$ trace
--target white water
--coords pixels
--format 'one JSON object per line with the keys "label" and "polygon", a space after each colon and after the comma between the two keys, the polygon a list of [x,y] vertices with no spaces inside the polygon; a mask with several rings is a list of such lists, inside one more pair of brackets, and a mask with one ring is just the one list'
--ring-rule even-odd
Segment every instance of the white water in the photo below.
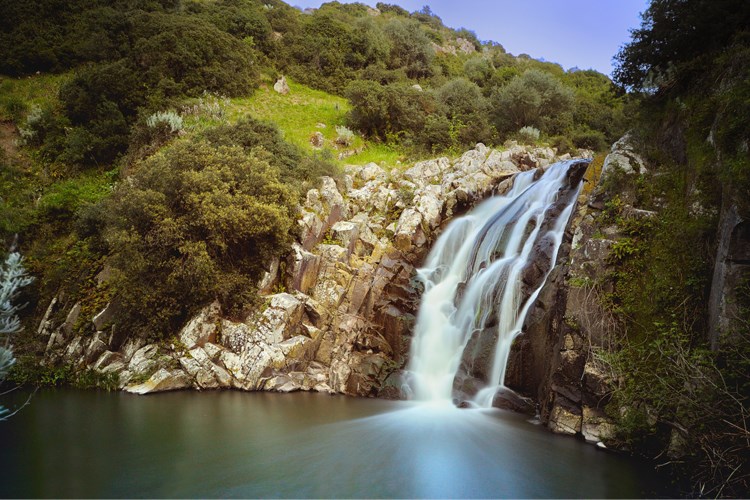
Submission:
{"label": "white water", "polygon": [[556,199],[560,189],[567,181],[566,173],[573,160],[552,165],[538,181],[533,181],[534,171],[517,174],[512,190],[505,195],[494,197],[482,203],[468,214],[452,222],[438,239],[418,275],[425,288],[419,309],[411,350],[407,379],[414,399],[444,404],[451,404],[454,381],[467,345],[473,332],[483,330],[495,321],[498,337],[488,381],[483,381],[485,387],[477,393],[474,401],[478,406],[489,407],[498,388],[503,386],[508,355],[513,340],[520,331],[527,312],[546,280],[546,275],[527,300],[521,303],[521,274],[538,237],[551,241],[553,245],[552,260],[554,264],[564,230],[573,208],[575,196],[545,235],[538,234],[547,210]]}

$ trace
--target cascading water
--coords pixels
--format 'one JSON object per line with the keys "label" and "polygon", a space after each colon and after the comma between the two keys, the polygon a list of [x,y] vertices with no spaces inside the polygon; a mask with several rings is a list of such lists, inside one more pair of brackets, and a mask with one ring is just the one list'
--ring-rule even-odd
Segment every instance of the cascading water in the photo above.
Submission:
{"label": "cascading water", "polygon": [[537,169],[516,175],[512,189],[506,195],[494,197],[482,203],[468,214],[453,221],[438,239],[418,275],[425,288],[420,305],[412,343],[408,371],[409,388],[415,399],[451,403],[455,392],[472,399],[475,405],[486,407],[491,405],[496,392],[503,387],[507,360],[513,339],[520,331],[527,312],[539,293],[556,258],[565,227],[571,215],[587,160],[571,160],[553,165],[536,181]]}

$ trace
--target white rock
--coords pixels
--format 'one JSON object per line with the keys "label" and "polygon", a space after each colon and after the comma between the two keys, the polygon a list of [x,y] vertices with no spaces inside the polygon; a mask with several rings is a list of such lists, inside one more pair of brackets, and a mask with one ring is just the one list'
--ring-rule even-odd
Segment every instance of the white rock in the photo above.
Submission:
{"label": "white rock", "polygon": [[215,336],[217,323],[220,313],[220,305],[218,301],[215,301],[204,308],[185,325],[178,335],[179,340],[184,344],[187,349],[191,349],[197,345],[202,345],[209,341]]}
{"label": "white rock", "polygon": [[127,386],[124,390],[127,392],[137,394],[144,394],[182,389],[190,387],[192,384],[188,376],[182,370],[169,370],[162,368],[155,373],[145,382],[141,384]]}

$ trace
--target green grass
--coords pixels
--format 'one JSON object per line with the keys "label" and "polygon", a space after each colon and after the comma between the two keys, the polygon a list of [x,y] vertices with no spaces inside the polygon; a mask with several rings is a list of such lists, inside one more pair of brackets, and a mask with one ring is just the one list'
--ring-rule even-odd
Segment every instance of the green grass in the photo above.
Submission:
{"label": "green grass", "polygon": [[[25,114],[34,106],[43,107],[56,104],[58,100],[58,92],[61,85],[71,77],[72,72],[58,75],[46,74],[20,78],[13,78],[0,75],[0,121],[16,121],[25,118]],[[19,102],[26,112],[20,112],[17,107]]]}
{"label": "green grass", "polygon": [[361,164],[373,162],[392,167],[405,159],[404,153],[392,146],[368,141],[356,134],[351,145],[346,147],[335,144],[337,136],[336,126],[344,126],[350,106],[347,99],[316,90],[288,79],[290,94],[282,95],[273,90],[273,81],[268,81],[257,90],[251,97],[231,99],[226,107],[226,117],[230,123],[248,115],[258,119],[274,122],[282,132],[287,141],[298,146],[308,153],[316,150],[310,143],[311,136],[317,132],[321,132],[325,140],[323,149],[329,150],[336,159],[340,153],[349,150],[362,150],[357,154],[337,161],[341,164]]}

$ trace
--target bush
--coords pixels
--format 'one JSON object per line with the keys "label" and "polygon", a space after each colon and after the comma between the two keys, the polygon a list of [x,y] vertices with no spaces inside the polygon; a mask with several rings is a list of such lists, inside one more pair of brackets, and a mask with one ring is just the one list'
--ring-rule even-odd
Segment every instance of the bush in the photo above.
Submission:
{"label": "bush", "polygon": [[525,126],[518,130],[517,135],[519,139],[529,144],[534,144],[538,141],[540,136],[540,132],[537,128],[530,126]]}
{"label": "bush", "polygon": [[556,149],[558,154],[562,155],[574,152],[575,148],[574,144],[567,136],[559,135],[551,138],[550,142],[550,146]]}
{"label": "bush", "polygon": [[151,115],[145,120],[148,127],[155,128],[164,127],[168,128],[171,133],[177,133],[183,129],[183,121],[180,115],[173,111],[168,111],[164,112],[158,112]]}
{"label": "bush", "polygon": [[607,150],[609,145],[603,133],[599,131],[589,130],[575,132],[572,137],[572,141],[576,147],[581,148],[590,149],[599,152]]}
{"label": "bush", "polygon": [[191,143],[180,142],[142,162],[127,183],[122,183],[114,193],[89,212],[98,222],[79,225],[103,228],[102,236],[109,249],[114,252],[113,263],[116,270],[114,286],[121,309],[119,321],[147,333],[154,339],[175,332],[186,317],[204,304],[218,298],[227,312],[238,313],[255,299],[255,288],[267,262],[288,250],[295,218],[296,198],[291,190],[279,181],[279,172],[266,162],[238,147],[215,146],[206,141]]}
{"label": "bush", "polygon": [[552,75],[536,69],[526,70],[523,75],[515,77],[505,86],[495,91],[492,96],[492,102],[496,123],[498,130],[507,132],[518,129],[524,126],[533,126],[547,133],[554,133],[554,123],[558,116],[567,113],[572,109],[573,101],[573,92]]}
{"label": "bush", "polygon": [[352,144],[354,137],[354,133],[348,128],[344,126],[337,126],[335,127],[337,135],[336,143],[345,146],[349,146]]}
{"label": "bush", "polygon": [[322,176],[336,176],[339,172],[330,159],[323,156],[305,156],[300,149],[284,140],[279,130],[274,124],[261,122],[252,118],[246,118],[232,125],[221,125],[206,131],[203,135],[213,146],[239,146],[247,152],[263,159],[278,170],[281,181],[299,190],[300,194],[313,184]]}

